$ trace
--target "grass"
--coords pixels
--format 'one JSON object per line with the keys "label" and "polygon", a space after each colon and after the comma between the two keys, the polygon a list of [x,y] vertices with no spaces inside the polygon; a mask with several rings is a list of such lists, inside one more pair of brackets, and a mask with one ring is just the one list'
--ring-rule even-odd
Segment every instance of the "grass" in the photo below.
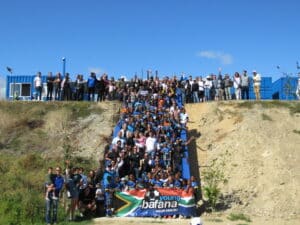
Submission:
{"label": "grass", "polygon": [[158,220],[160,221],[153,220],[151,221],[145,221],[145,223],[156,223],[154,224],[159,223],[166,223],[166,221]]}
{"label": "grass", "polygon": [[274,100],[272,101],[258,101],[257,103],[261,105],[264,108],[277,108],[281,107],[286,108],[290,107],[290,102]]}
{"label": "grass", "polygon": [[219,223],[217,222],[223,222],[223,220],[218,218],[213,218],[211,219],[207,219],[207,221],[215,222]]}
{"label": "grass", "polygon": [[[59,147],[63,148],[70,145],[70,159],[73,166],[81,166],[87,171],[95,168],[98,164],[92,156],[89,158],[84,158],[72,155],[72,151],[76,146],[72,137],[76,134],[70,133],[70,139],[65,140],[64,126],[67,128],[74,126],[77,121],[86,117],[92,114],[101,114],[104,110],[99,104],[84,102],[24,102],[18,101],[10,102],[0,101],[0,185],[1,189],[0,200],[0,224],[31,224],[40,225],[45,224],[44,220],[45,206],[43,185],[48,166],[58,166],[65,167],[64,162],[65,154],[64,149],[56,150]],[[77,225],[92,224],[92,221],[83,221],[69,222],[65,221],[66,214],[63,208],[59,206],[59,224]],[[52,152],[54,155],[47,155]]]}
{"label": "grass", "polygon": [[256,105],[260,105],[264,108],[271,108],[286,107],[290,107],[290,103],[288,102],[281,101],[277,101],[273,100],[274,101],[245,101],[241,103],[238,104],[239,107],[247,108],[250,109],[254,107]]}
{"label": "grass", "polygon": [[261,116],[262,116],[262,120],[270,121],[274,121],[273,120],[271,117],[264,113],[262,113]]}
{"label": "grass", "polygon": [[268,108],[266,109],[273,108],[286,108],[290,110],[290,114],[293,115],[297,113],[300,113],[300,103],[292,101],[286,101],[272,100],[270,101],[245,101],[238,104],[238,107],[244,108],[251,109],[256,105],[259,105],[263,108]]}
{"label": "grass", "polygon": [[[44,214],[45,210],[43,188],[44,178],[49,166],[55,167],[56,166],[60,166],[64,168],[63,160],[54,160],[48,159],[46,162],[38,153],[30,153],[24,154],[16,158],[14,155],[1,153],[0,156],[0,170],[1,174],[0,179],[1,188],[0,203],[0,224],[22,224],[26,225],[33,224],[37,225],[44,224]],[[75,223],[64,222],[66,215],[62,206],[59,206],[59,224],[76,224],[78,225],[91,224],[91,221],[73,222]],[[84,167],[87,171],[93,167],[90,162],[78,159],[71,160],[76,165]]]}
{"label": "grass", "polygon": [[96,104],[84,101],[80,102],[62,102],[58,101],[54,102],[39,102],[31,101],[27,102],[17,101],[10,102],[6,101],[0,101],[0,107],[2,112],[11,114],[16,115],[22,115],[22,117],[28,117],[38,119],[42,118],[49,112],[55,110],[64,109],[71,112],[72,119],[83,118],[88,116],[92,113],[101,114],[103,110],[98,106]]}
{"label": "grass", "polygon": [[290,113],[293,114],[300,113],[300,103],[296,103],[290,106]]}
{"label": "grass", "polygon": [[[58,220],[58,224],[61,225],[89,225],[94,224],[94,222],[90,220],[80,221],[64,221]],[[45,222],[37,222],[39,223],[35,223],[34,225],[45,225]],[[22,225],[32,225],[29,223],[22,223]]]}
{"label": "grass", "polygon": [[[59,134],[59,128],[62,123],[66,123],[66,127],[73,126],[77,119],[82,119],[92,114],[101,114],[104,110],[97,104],[86,102],[28,102],[16,101],[10,102],[4,101],[0,101],[0,149],[4,149],[13,153],[13,154],[31,151],[38,152],[49,150],[51,147],[51,136],[53,139],[53,134],[51,133],[51,129],[47,129],[47,124],[55,124],[57,132],[57,138],[56,140],[57,144],[61,144],[61,138],[62,134]],[[51,116],[52,111],[57,112],[55,117]]]}
{"label": "grass", "polygon": [[292,131],[296,134],[299,134],[300,136],[300,130],[294,130]]}
{"label": "grass", "polygon": [[242,213],[232,213],[226,218],[231,221],[236,221],[241,220],[247,222],[251,222],[251,221],[250,217]]}
{"label": "grass", "polygon": [[245,101],[240,103],[239,102],[238,107],[244,108],[251,109],[252,109],[256,103],[257,102],[249,101]]}

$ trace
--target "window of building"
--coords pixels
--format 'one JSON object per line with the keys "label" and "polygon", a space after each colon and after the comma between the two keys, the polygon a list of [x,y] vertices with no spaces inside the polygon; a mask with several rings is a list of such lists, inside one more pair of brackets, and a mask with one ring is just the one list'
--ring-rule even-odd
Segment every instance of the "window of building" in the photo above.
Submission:
{"label": "window of building", "polygon": [[29,83],[11,83],[10,86],[10,97],[16,96],[23,97],[27,97],[31,96],[31,84]]}
{"label": "window of building", "polygon": [[29,84],[22,84],[21,89],[21,96],[31,96],[31,85]]}

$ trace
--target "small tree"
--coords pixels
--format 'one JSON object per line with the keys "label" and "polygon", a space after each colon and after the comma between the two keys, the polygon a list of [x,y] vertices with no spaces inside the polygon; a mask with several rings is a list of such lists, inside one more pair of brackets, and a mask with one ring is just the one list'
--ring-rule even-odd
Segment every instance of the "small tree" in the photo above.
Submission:
{"label": "small tree", "polygon": [[227,183],[227,179],[224,173],[225,161],[223,157],[222,157],[220,161],[217,161],[217,159],[214,159],[209,167],[203,171],[203,179],[205,184],[204,187],[204,197],[206,198],[208,205],[209,210],[211,210],[215,211],[217,208],[217,204],[220,197],[221,193],[220,185]]}

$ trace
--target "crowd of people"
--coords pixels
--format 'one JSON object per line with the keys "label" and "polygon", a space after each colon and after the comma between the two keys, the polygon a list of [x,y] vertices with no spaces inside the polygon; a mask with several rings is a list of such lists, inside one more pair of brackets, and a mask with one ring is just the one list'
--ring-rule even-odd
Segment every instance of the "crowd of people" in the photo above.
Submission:
{"label": "crowd of people", "polygon": [[[261,83],[261,76],[254,69],[252,78],[248,75],[245,69],[241,74],[237,72],[232,76],[225,74],[214,75],[212,74],[205,77],[197,76],[193,78],[192,76],[186,77],[181,76],[180,78],[174,77],[170,78],[166,77],[162,79],[150,77],[146,80],[146,84],[152,85],[158,83],[160,88],[167,92],[169,88],[167,84],[170,80],[174,79],[178,81],[177,85],[172,91],[180,92],[183,103],[194,103],[215,100],[220,100],[243,99],[248,100],[250,87],[252,84],[257,101],[261,99],[260,91]],[[49,72],[46,79],[46,100],[63,100],[67,101],[72,100],[83,101],[81,100],[95,101],[99,101],[120,99],[127,93],[129,89],[139,86],[141,83],[145,83],[145,80],[140,79],[136,76],[128,81],[123,78],[116,80],[112,77],[109,79],[107,74],[104,74],[97,78],[96,73],[91,72],[89,77],[85,80],[83,75],[79,74],[77,75],[75,80],[71,80],[69,73],[66,73],[64,77],[58,72],[55,76],[50,72]],[[32,97],[37,100],[42,100],[43,84],[41,74],[39,71],[34,79],[35,95]]]}
{"label": "crowd of people", "polygon": [[[189,118],[183,105],[190,102],[194,103],[202,101],[232,99],[232,95],[228,88],[234,87],[236,99],[248,99],[250,80],[245,70],[242,76],[236,72],[232,81],[226,74],[223,80],[222,75],[208,77],[204,80],[200,77],[184,79],[177,79],[177,77],[160,79],[151,77],[145,81],[135,77],[129,83],[122,79],[116,82],[112,79],[108,80],[107,75],[103,75],[99,81],[93,72],[87,82],[88,100],[94,101],[95,93],[98,93],[97,101],[103,101],[107,99],[119,99],[122,103],[119,121],[116,134],[112,139],[110,146],[104,153],[104,160],[100,162],[98,170],[89,170],[88,176],[84,174],[83,168],[71,167],[70,162],[66,163],[66,168],[63,174],[61,168],[57,167],[53,176],[51,167],[46,178],[46,220],[48,224],[55,223],[57,219],[57,208],[61,190],[65,187],[66,195],[70,200],[68,211],[69,220],[74,220],[75,213],[78,209],[81,216],[112,216],[114,207],[114,191],[125,191],[137,189],[170,188],[181,189],[194,194],[196,200],[199,200],[199,181],[192,175],[187,179],[182,176],[182,159],[189,143],[193,137],[188,140],[182,138],[182,131],[186,131]],[[257,99],[260,99],[260,75],[253,71],[253,84]],[[84,92],[79,84],[84,84],[82,75],[77,78],[83,82],[76,82],[79,86],[75,95],[78,101],[82,99]],[[62,88],[63,96],[69,92]]]}
{"label": "crowd of people", "polygon": [[[182,178],[182,162],[183,154],[187,149],[186,147],[192,138],[188,140],[182,139],[181,134],[183,130],[186,132],[186,125],[188,121],[188,115],[185,110],[180,93],[176,91],[182,82],[174,78],[161,81],[158,79],[151,78],[145,81],[137,79],[129,83],[124,83],[118,94],[118,98],[122,103],[117,135],[113,137],[109,148],[105,150],[103,163],[97,171],[90,171],[88,176],[84,175],[82,169],[76,168],[71,169],[70,165],[68,164],[64,174],[64,184],[72,199],[68,215],[70,220],[74,220],[74,215],[75,209],[79,209],[84,216],[90,213],[97,216],[109,216],[113,215],[114,202],[114,192],[118,190],[123,191],[138,189],[146,189],[158,187],[183,189],[189,192],[197,193],[199,185],[194,176],[187,179]],[[46,200],[48,209],[57,207],[58,198],[62,185],[55,185],[58,175],[52,176],[52,178],[47,177],[46,188],[55,192],[50,196],[51,191],[47,192]],[[50,216],[49,210],[46,210],[47,218]],[[61,174],[61,169],[57,168],[58,173]],[[50,219],[46,219],[48,224]]]}

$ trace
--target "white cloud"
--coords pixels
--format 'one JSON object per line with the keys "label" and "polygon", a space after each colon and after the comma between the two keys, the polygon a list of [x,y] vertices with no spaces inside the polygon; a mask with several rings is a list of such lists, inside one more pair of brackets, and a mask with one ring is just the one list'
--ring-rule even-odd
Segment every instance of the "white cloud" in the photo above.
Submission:
{"label": "white cloud", "polygon": [[90,72],[94,72],[98,75],[100,75],[106,72],[105,71],[105,70],[101,68],[97,67],[89,67],[88,70]]}
{"label": "white cloud", "polygon": [[4,78],[0,75],[0,100],[5,99],[6,97],[6,79]]}
{"label": "white cloud", "polygon": [[220,62],[224,65],[229,65],[233,63],[233,58],[230,54],[221,52],[222,51],[213,51],[208,50],[204,51],[201,51],[196,54],[197,56],[210,59],[215,59],[220,60]]}

